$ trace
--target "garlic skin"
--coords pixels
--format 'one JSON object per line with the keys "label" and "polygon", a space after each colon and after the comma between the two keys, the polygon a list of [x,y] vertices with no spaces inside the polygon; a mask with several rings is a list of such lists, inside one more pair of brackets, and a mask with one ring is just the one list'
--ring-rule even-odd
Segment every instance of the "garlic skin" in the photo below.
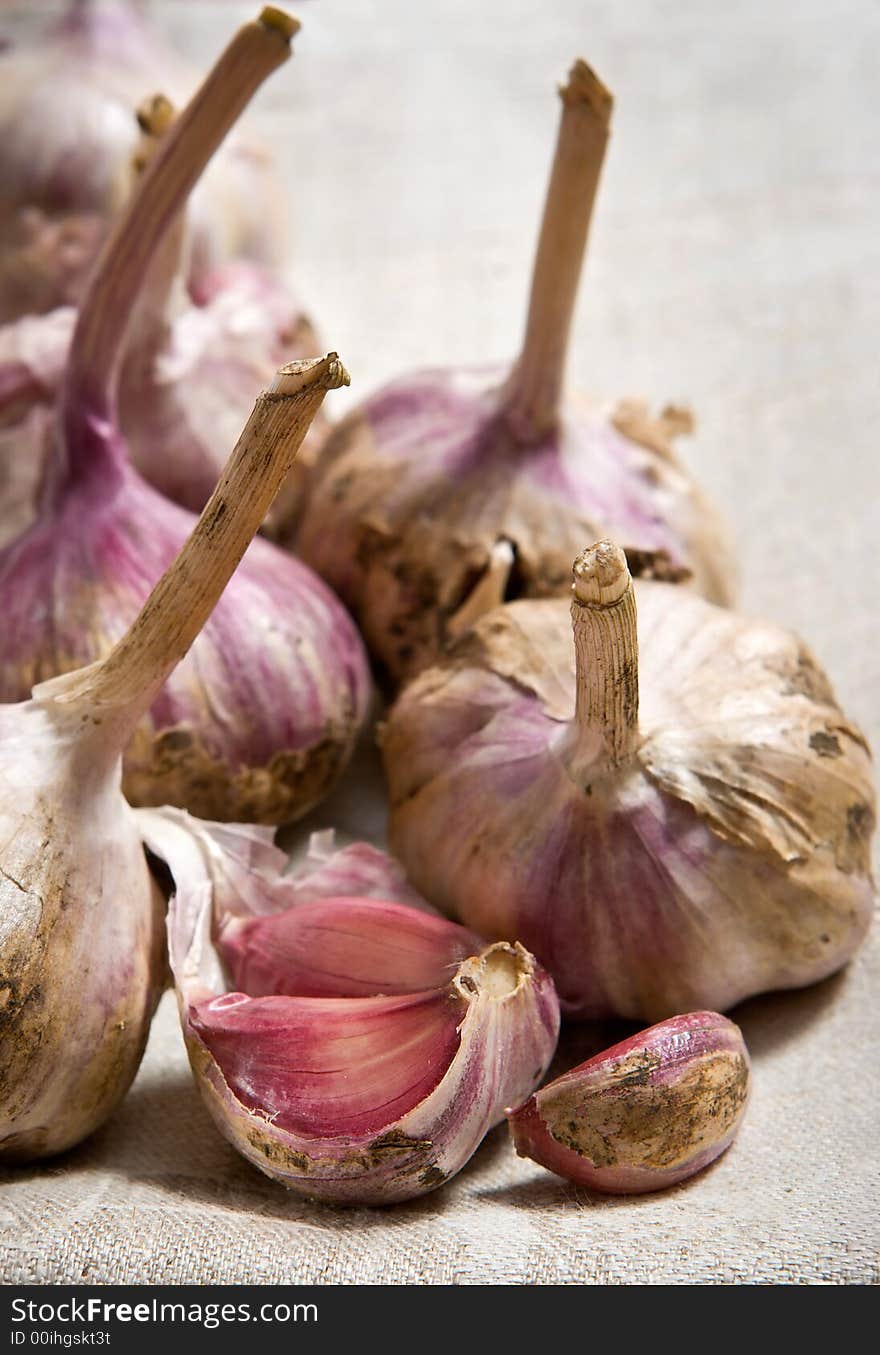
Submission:
{"label": "garlic skin", "polygon": [[140,718],[203,625],[266,512],[327,389],[341,385],[345,372],[335,355],[279,373],[276,390],[259,398],[211,501],[175,561],[158,582],[126,633],[104,659],[38,686],[29,700],[0,708],[0,1158],[19,1161],[47,1156],[72,1146],[99,1126],[123,1097],[139,1064],[152,1013],[165,979],[161,897],[147,867],[137,819],[121,794],[121,753]]}
{"label": "garlic skin", "polygon": [[730,1145],[740,1127],[750,1093],[750,1059],[740,1030],[734,1023],[714,1012],[696,1012],[670,1019],[626,1039],[545,1085],[520,1107],[506,1113],[516,1151],[577,1184],[610,1194],[632,1194],[664,1189],[689,1178],[718,1158]]}
{"label": "garlic skin", "polygon": [[25,1161],[58,1153],[83,1139],[108,1117],[125,1094],[140,1063],[152,1015],[165,982],[164,901],[150,875],[133,815],[118,789],[118,732],[109,721],[95,720],[90,703],[63,705],[38,693],[24,704],[0,707],[0,836],[5,845],[0,863],[0,1161]]}
{"label": "garlic skin", "polygon": [[[236,842],[177,810],[153,810],[138,814],[146,843],[169,867],[176,888],[169,911],[169,947],[188,1053],[200,1091],[221,1133],[256,1167],[297,1193],[343,1205],[383,1205],[414,1198],[436,1188],[463,1167],[510,1101],[528,1095],[550,1063],[558,1034],[559,1010],[551,981],[521,945],[486,944],[464,929],[393,900],[330,896],[301,901],[298,875],[284,878],[259,846],[260,866],[249,864],[247,843],[257,831],[238,828]],[[329,861],[324,884],[337,873]]]}
{"label": "garlic skin", "polygon": [[[134,5],[120,0],[71,1],[65,14],[32,44],[0,53],[0,181],[4,186],[0,224],[0,323],[77,299],[84,271],[57,268],[46,242],[46,264],[34,267],[33,240],[28,238],[27,214],[34,209],[62,232],[79,232],[82,217],[110,218],[136,139],[134,111],[141,99],[160,88],[184,104],[200,79],[151,29]],[[210,274],[228,258],[245,257],[273,267],[284,258],[286,239],[284,196],[269,151],[248,133],[238,131],[206,177],[192,204],[193,243],[188,282],[197,298]],[[33,286],[24,285],[29,272],[33,275]],[[58,289],[49,285],[56,272]]]}
{"label": "garlic skin", "polygon": [[[607,533],[622,543],[635,573],[676,581],[687,579],[711,600],[727,603],[732,597],[734,572],[726,528],[676,456],[673,440],[692,426],[688,412],[671,406],[654,418],[639,400],[606,401],[563,395],[563,377],[575,296],[608,133],[612,97],[584,62],[576,62],[562,93],[562,120],[533,275],[531,301],[522,352],[512,371],[484,368],[421,371],[392,381],[347,416],[331,434],[316,467],[308,510],[296,540],[297,550],[335,589],[353,612],[374,657],[394,685],[422,671],[460,630],[460,617],[473,615],[473,595],[492,574],[496,605],[513,598],[554,596],[567,591],[571,559],[586,541]],[[493,569],[493,551],[505,542],[514,552],[506,574]]]}
{"label": "garlic skin", "polygon": [[571,614],[563,601],[519,601],[485,615],[445,658],[406,689],[389,714],[382,745],[391,801],[390,842],[414,886],[438,907],[489,937],[519,937],[553,974],[564,1010],[574,1016],[652,1020],[699,1008],[724,1010],[752,994],[816,982],[848,962],[869,927],[873,901],[869,846],[876,816],[869,753],[863,737],[841,712],[825,676],[799,639],[779,627],[742,618],[668,584],[631,581],[622,551],[605,541],[583,553],[575,564]]}
{"label": "garlic skin", "polygon": [[[44,417],[31,412],[21,456],[51,441],[38,515],[24,533],[0,550],[0,604],[9,623],[0,663],[0,700],[22,700],[34,684],[99,658],[124,634],[158,577],[168,567],[195,525],[193,518],[148,487],[129,465],[127,443],[118,427],[117,378],[127,319],[142,300],[142,283],[168,243],[168,233],[213,147],[266,75],[289,56],[289,34],[276,16],[241,28],[192,103],[167,133],[110,237],[74,323],[59,377],[55,326],[51,359],[40,380],[54,402]],[[362,644],[350,618],[328,588],[301,563],[263,540],[255,540],[210,621],[139,726],[126,753],[124,789],[134,804],[182,804],[209,818],[281,823],[308,811],[328,791],[350,755],[370,699],[370,680]],[[197,378],[206,388],[223,378],[223,349],[205,347]],[[203,415],[213,437],[222,421]],[[48,331],[57,317],[32,321]],[[29,382],[35,361],[28,356],[25,375]],[[157,416],[168,407],[156,401]]]}

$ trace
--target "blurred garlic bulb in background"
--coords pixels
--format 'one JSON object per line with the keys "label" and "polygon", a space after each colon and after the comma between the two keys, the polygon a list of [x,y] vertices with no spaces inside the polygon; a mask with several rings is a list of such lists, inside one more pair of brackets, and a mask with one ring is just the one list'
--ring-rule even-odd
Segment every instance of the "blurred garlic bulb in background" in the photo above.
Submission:
{"label": "blurred garlic bulb in background", "polygon": [[[71,0],[64,15],[26,46],[12,46],[0,54],[0,181],[4,186],[0,208],[0,322],[74,301],[85,278],[81,257],[93,258],[98,233],[93,223],[107,218],[115,204],[120,176],[125,174],[137,137],[132,115],[142,99],[161,89],[182,105],[195,90],[199,77],[152,29],[139,9],[127,0]],[[193,198],[189,284],[197,301],[215,269],[231,258],[244,257],[277,267],[288,252],[284,197],[269,151],[249,133],[236,132]]]}
{"label": "blurred garlic bulb in background", "polygon": [[734,569],[724,525],[674,454],[673,438],[691,427],[688,413],[670,406],[655,419],[639,401],[596,402],[564,393],[563,382],[573,308],[609,127],[613,98],[585,63],[577,61],[562,92],[562,118],[533,274],[529,312],[522,352],[512,371],[462,368],[414,373],[391,382],[342,420],[319,457],[307,516],[296,539],[297,550],[336,590],[354,613],[374,657],[394,683],[419,672],[486,607],[517,597],[555,595],[567,590],[570,561],[585,541],[610,533],[626,548],[633,572],[674,580],[691,578],[696,589],[717,602],[730,601]]}

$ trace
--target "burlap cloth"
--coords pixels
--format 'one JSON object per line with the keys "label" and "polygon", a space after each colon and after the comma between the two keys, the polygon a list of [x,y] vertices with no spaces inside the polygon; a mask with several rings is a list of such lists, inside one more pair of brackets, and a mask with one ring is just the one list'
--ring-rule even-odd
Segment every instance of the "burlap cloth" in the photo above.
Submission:
{"label": "burlap cloth", "polygon": [[[287,169],[295,214],[296,277],[327,336],[353,371],[353,398],[407,364],[500,359],[513,353],[521,330],[526,275],[557,115],[551,87],[577,53],[591,60],[619,97],[578,321],[572,375],[590,390],[693,400],[701,422],[688,456],[704,482],[728,506],[742,549],[743,606],[787,622],[805,634],[833,675],[841,701],[877,741],[880,731],[878,443],[878,89],[870,54],[880,39],[880,10],[868,0],[723,3],[719,0],[530,3],[526,1],[304,2],[296,59],[261,96],[260,111]],[[711,1171],[667,1195],[610,1201],[578,1192],[514,1155],[497,1129],[458,1180],[423,1201],[385,1211],[336,1211],[291,1196],[239,1160],[217,1135],[190,1080],[172,1002],[165,997],[137,1083],[111,1124],[62,1161],[5,1175],[0,1206],[0,1263],[6,1281],[47,1282],[581,1283],[586,1282],[871,1282],[878,1278],[878,929],[848,972],[809,991],[754,1000],[737,1012],[754,1057],[754,1097],[738,1143]],[[153,4],[186,49],[208,56],[253,4]],[[310,823],[381,834],[383,810],[369,773],[354,778]]]}

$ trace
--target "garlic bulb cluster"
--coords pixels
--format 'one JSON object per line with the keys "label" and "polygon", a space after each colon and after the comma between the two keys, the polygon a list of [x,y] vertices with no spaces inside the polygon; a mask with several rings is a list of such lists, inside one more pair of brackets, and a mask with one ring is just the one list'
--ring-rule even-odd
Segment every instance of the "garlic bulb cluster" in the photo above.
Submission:
{"label": "garlic bulb cluster", "polygon": [[436,905],[486,936],[521,939],[550,971],[569,1014],[652,1020],[699,1008],[724,1010],[750,994],[813,983],[850,959],[867,929],[874,901],[868,848],[876,817],[869,753],[862,735],[841,713],[825,676],[797,637],[773,625],[750,621],[667,583],[632,582],[622,550],[606,541],[584,552],[575,563],[571,612],[562,600],[520,601],[487,613],[440,663],[408,687],[391,710],[383,740],[392,807],[389,839],[415,887]]}
{"label": "garlic bulb cluster", "polygon": [[285,860],[258,831],[199,823],[179,811],[153,810],[138,813],[145,840],[171,871],[175,887],[169,918],[170,955],[190,1061],[204,1100],[220,1130],[251,1163],[296,1192],[341,1204],[387,1204],[425,1194],[460,1171],[508,1105],[528,1095],[550,1063],[558,1034],[559,1008],[551,981],[520,944],[485,943],[464,928],[410,906],[408,887],[398,901],[399,876],[389,862],[382,898],[335,893],[339,887],[355,888],[364,872],[372,891],[380,884],[381,866],[374,853],[366,873],[357,858],[307,865],[298,875],[282,877]]}
{"label": "garlic bulb cluster", "polygon": [[28,701],[0,707],[0,1065],[0,1158],[23,1160],[51,1155],[76,1143],[101,1124],[123,1096],[136,1071],[165,973],[161,897],[147,867],[138,823],[120,791],[121,751],[172,669],[193,642],[256,531],[326,390],[340,383],[344,371],[334,357],[281,372],[274,392],[260,397],[213,497],[190,537],[118,644],[98,662],[40,685]]}
{"label": "garlic bulb cluster", "polygon": [[[56,406],[47,412],[30,409],[13,450],[11,426],[6,441],[10,456],[26,458],[51,441],[38,516],[23,534],[0,550],[0,599],[5,621],[5,641],[0,662],[0,700],[20,700],[35,683],[98,658],[124,633],[156,580],[192,530],[193,518],[148,487],[129,465],[127,441],[118,426],[117,389],[127,321],[137,319],[143,287],[205,162],[265,76],[287,58],[292,25],[276,10],[240,30],[190,105],[166,134],[108,241],[78,315],[59,376],[56,325],[50,366]],[[323,583],[296,559],[257,539],[193,650],[142,719],[125,756],[125,790],[134,804],[181,804],[208,817],[279,823],[306,811],[324,795],[346,763],[369,701],[369,677],[361,640],[343,608]],[[224,383],[224,352],[202,335],[199,380],[206,390]],[[201,413],[202,436],[215,444],[227,424],[216,416],[219,400]],[[22,386],[31,381],[33,359],[22,362],[12,358]],[[157,400],[154,412],[160,421],[172,405]],[[56,316],[30,321],[49,328]]]}
{"label": "garlic bulb cluster", "polygon": [[[11,47],[0,55],[0,180],[4,188],[0,217],[0,322],[74,301],[85,275],[81,260],[94,258],[96,225],[111,216],[135,141],[134,110],[143,98],[162,88],[177,102],[185,102],[198,82],[193,72],[150,28],[130,0],[70,0],[66,14],[30,47]],[[274,266],[283,256],[285,230],[283,194],[268,150],[249,134],[237,133],[209,172],[192,203],[192,246],[188,282],[198,299],[212,272],[229,258],[244,257]]]}
{"label": "garlic bulb cluster", "polygon": [[671,407],[654,419],[638,401],[598,403],[563,395],[563,375],[575,294],[609,128],[612,98],[592,71],[579,60],[562,91],[562,119],[537,253],[524,346],[512,372],[469,369],[422,372],[395,380],[352,412],[333,432],[318,462],[308,514],[297,538],[297,551],[329,581],[353,611],[373,655],[394,681],[410,677],[427,665],[489,603],[565,592],[571,560],[585,540],[612,533],[626,548],[633,572],[674,580],[690,577],[698,590],[717,602],[730,601],[733,570],[723,525],[678,460],[671,441],[691,423],[685,411]]}
{"label": "garlic bulb cluster", "polygon": [[742,1033],[734,1023],[714,1012],[696,1012],[670,1019],[626,1039],[545,1085],[520,1107],[508,1112],[508,1121],[516,1152],[581,1185],[612,1194],[644,1193],[673,1186],[708,1166],[730,1146],[741,1124],[750,1092],[750,1061]]}

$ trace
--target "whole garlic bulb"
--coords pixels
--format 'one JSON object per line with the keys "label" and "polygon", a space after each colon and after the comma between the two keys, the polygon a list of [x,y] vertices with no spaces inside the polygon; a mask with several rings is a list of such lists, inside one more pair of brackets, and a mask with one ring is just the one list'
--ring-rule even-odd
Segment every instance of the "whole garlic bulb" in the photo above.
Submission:
{"label": "whole garlic bulb", "polygon": [[714,1012],[696,1012],[670,1019],[626,1039],[541,1087],[525,1104],[508,1112],[508,1123],[518,1155],[531,1158],[561,1176],[592,1189],[615,1194],[631,1194],[667,1188],[689,1178],[717,1159],[731,1144],[740,1127],[750,1093],[750,1059],[741,1031],[733,1022]]}
{"label": "whole garlic bulb", "polygon": [[[158,89],[166,90],[177,102],[186,102],[199,79],[150,27],[129,0],[72,0],[62,18],[29,46],[12,47],[0,55],[0,181],[5,186],[0,211],[0,323],[31,311],[43,311],[77,298],[68,293],[85,279],[81,268],[72,268],[52,230],[32,231],[27,215],[35,209],[46,226],[54,225],[70,242],[71,232],[87,248],[82,218],[111,216],[120,178],[124,173],[136,140],[134,110],[143,98]],[[268,150],[250,135],[238,132],[206,177],[192,205],[193,244],[188,281],[198,297],[211,272],[228,258],[242,256],[269,265],[279,265],[285,253],[285,200]]]}
{"label": "whole garlic bulb", "polygon": [[[76,320],[52,420],[26,424],[22,456],[50,431],[52,446],[39,515],[23,535],[0,551],[0,600],[7,628],[0,663],[0,699],[21,700],[36,682],[98,658],[125,632],[161,571],[168,566],[193,527],[193,518],[148,487],[128,464],[126,439],[117,427],[116,386],[125,329],[150,268],[206,159],[264,77],[287,57],[291,29],[274,10],[272,20],[243,27],[190,105],[168,133],[109,239]],[[355,627],[330,590],[295,558],[257,539],[194,648],[142,721],[125,756],[125,789],[134,804],[179,803],[212,817],[279,823],[306,811],[322,797],[345,765],[366,712],[370,688],[365,654]],[[206,413],[205,435],[215,430]]]}
{"label": "whole garlic bulb", "polygon": [[633,571],[674,580],[692,575],[695,587],[716,602],[730,601],[733,567],[723,525],[676,457],[671,439],[691,426],[687,412],[670,407],[654,419],[638,401],[599,403],[563,395],[563,376],[574,302],[611,117],[612,97],[586,64],[577,61],[562,92],[562,118],[534,270],[523,352],[511,373],[478,368],[420,372],[391,382],[339,423],[318,460],[308,512],[296,541],[298,552],[328,580],[353,611],[373,655],[395,682],[416,674],[486,607],[514,597],[558,595],[567,589],[570,561],[585,541],[610,533],[626,547]]}
{"label": "whole garlic bulb", "polygon": [[[81,305],[92,312],[93,326],[116,334],[127,321],[127,339],[119,358],[118,419],[132,460],[145,479],[165,496],[196,513],[207,502],[225,462],[226,455],[251,407],[254,393],[268,382],[281,362],[312,356],[321,346],[313,326],[289,290],[260,266],[244,260],[224,265],[204,277],[199,303],[193,301],[182,280],[188,235],[183,211],[164,225],[161,246],[139,283],[133,317],[119,316],[116,290],[102,286],[103,263],[87,288]],[[61,306],[43,316],[29,316],[0,328],[0,428],[10,425],[10,433],[0,432],[0,544],[12,538],[35,518],[49,439],[44,435],[73,338],[77,315],[70,306]],[[321,413],[311,428],[287,484],[274,503],[267,528],[288,536],[303,507],[309,472],[328,426]],[[137,109],[142,138],[133,159],[141,174],[174,121],[174,109],[165,97],[157,94]],[[138,214],[125,213],[127,234],[148,231],[149,202],[140,201]]]}
{"label": "whole garlic bulb", "polygon": [[460,927],[396,900],[397,872],[388,864],[386,898],[332,895],[340,873],[351,877],[351,861],[283,878],[285,858],[245,829],[221,829],[170,809],[138,814],[146,843],[167,863],[176,886],[169,913],[169,946],[184,1034],[196,1081],[219,1130],[254,1165],[292,1190],[339,1204],[388,1204],[425,1194],[458,1173],[511,1101],[528,1094],[549,1064],[558,1035],[559,1011],[552,983],[521,945],[487,944]]}
{"label": "whole garlic bulb", "polygon": [[326,390],[340,383],[343,372],[338,361],[320,360],[280,374],[277,391],[259,398],[215,494],[185,545],[116,646],[94,664],[40,685],[29,700],[0,710],[0,1158],[23,1160],[50,1155],[73,1145],[100,1126],[126,1092],[140,1061],[152,1013],[165,979],[161,897],[148,870],[137,821],[120,790],[122,750],[169,673],[196,637],[261,521]]}
{"label": "whole garlic bulb", "polygon": [[752,993],[809,984],[835,971],[851,957],[869,925],[873,896],[868,848],[875,818],[869,751],[862,736],[840,711],[824,673],[796,637],[773,625],[747,620],[668,584],[631,581],[622,550],[606,541],[584,552],[575,563],[570,623],[562,600],[520,601],[488,613],[446,658],[406,689],[390,713],[383,743],[392,804],[390,839],[412,882],[429,900],[489,937],[519,937],[553,973],[564,1009],[577,1016],[617,1015],[641,1021],[699,1008],[723,1010]]}

